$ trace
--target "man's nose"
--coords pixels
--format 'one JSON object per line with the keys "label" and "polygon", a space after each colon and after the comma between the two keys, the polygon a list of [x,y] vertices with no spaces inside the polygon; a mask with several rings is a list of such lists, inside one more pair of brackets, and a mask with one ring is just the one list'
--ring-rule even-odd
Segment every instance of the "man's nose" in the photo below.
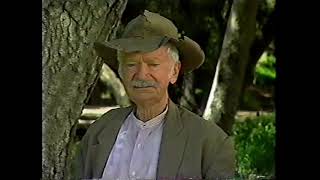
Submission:
{"label": "man's nose", "polygon": [[149,72],[148,69],[147,65],[144,63],[139,63],[137,67],[136,77],[139,79],[145,79],[147,76]]}

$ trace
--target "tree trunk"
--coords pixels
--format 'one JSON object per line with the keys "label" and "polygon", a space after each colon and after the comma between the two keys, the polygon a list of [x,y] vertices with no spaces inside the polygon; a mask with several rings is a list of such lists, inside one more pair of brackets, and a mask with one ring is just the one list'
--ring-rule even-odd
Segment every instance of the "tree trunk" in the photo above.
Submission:
{"label": "tree trunk", "polygon": [[192,73],[188,73],[190,74],[185,74],[183,78],[182,89],[182,96],[181,96],[179,104],[183,106],[191,111],[195,112],[195,110],[198,111],[197,105],[196,102],[194,95],[194,93],[195,95],[193,86],[194,84],[194,74]]}
{"label": "tree trunk", "polygon": [[234,0],[232,6],[224,39],[222,48],[218,62],[215,75],[206,108],[203,117],[208,120],[214,120],[223,130],[229,134],[231,134],[234,121],[234,117],[236,113],[239,101],[239,98],[244,80],[244,76],[249,57],[250,48],[255,34],[255,27],[257,8],[257,0]]}
{"label": "tree trunk", "polygon": [[274,10],[268,18],[267,17],[266,23],[262,25],[261,31],[261,35],[257,35],[250,50],[250,56],[245,76],[245,86],[252,84],[254,77],[255,68],[258,61],[265,50],[272,41],[274,38],[274,25],[275,19]]}
{"label": "tree trunk", "polygon": [[42,180],[57,180],[68,179],[72,176],[69,172],[69,164],[73,154],[75,132],[77,121],[99,75],[102,65],[102,60],[95,55],[93,48],[93,42],[108,39],[114,36],[122,14],[126,5],[126,0],[116,0],[112,1],[96,0],[92,0],[64,1],[57,0],[53,1],[47,1],[42,10],[42,28],[43,47],[42,52],[43,56],[42,71],[43,81],[42,85],[43,89],[42,94]]}
{"label": "tree trunk", "polygon": [[130,101],[127,95],[124,87],[121,81],[113,71],[113,70],[108,67],[108,66],[104,64],[102,67],[102,72],[100,78],[101,81],[109,87],[108,89],[111,89],[112,93],[114,96],[118,105],[122,107],[128,106],[130,105]]}

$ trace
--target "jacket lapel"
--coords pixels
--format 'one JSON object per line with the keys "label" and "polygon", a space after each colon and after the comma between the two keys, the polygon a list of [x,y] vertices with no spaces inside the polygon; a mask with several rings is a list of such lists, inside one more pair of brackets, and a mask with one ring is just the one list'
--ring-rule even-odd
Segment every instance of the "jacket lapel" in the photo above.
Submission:
{"label": "jacket lapel", "polygon": [[95,165],[92,170],[93,174],[93,177],[102,177],[104,169],[105,166],[108,159],[108,157],[116,140],[119,131],[122,125],[126,118],[132,110],[132,107],[131,107],[119,110],[116,114],[112,115],[107,121],[108,123],[105,124],[105,128],[102,131],[98,136],[97,141],[98,139],[98,144],[92,146],[92,151],[90,151],[96,154],[92,154],[95,158],[93,164]]}
{"label": "jacket lapel", "polygon": [[175,179],[177,175],[182,160],[185,147],[187,141],[187,137],[185,132],[183,129],[183,124],[180,118],[178,107],[170,100],[169,101],[168,113],[164,123],[163,132],[160,149],[157,174],[157,179]]}

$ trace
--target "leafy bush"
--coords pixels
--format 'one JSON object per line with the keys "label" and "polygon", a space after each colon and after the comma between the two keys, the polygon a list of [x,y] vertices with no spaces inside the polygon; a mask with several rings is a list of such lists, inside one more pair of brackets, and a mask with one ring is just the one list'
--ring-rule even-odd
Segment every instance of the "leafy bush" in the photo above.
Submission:
{"label": "leafy bush", "polygon": [[235,146],[237,153],[237,172],[240,177],[247,179],[249,179],[248,177],[253,175],[270,176],[274,176],[275,159],[274,161],[275,147],[275,116],[273,112],[271,115],[265,115],[254,118],[248,118],[242,122],[236,122],[234,126]]}

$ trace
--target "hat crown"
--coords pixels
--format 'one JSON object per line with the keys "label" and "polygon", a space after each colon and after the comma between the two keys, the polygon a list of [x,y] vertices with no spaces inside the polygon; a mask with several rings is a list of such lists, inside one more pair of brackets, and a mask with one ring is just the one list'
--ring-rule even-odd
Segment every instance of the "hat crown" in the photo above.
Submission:
{"label": "hat crown", "polygon": [[111,40],[108,42],[102,43],[98,42],[94,43],[94,47],[98,54],[100,56],[105,60],[109,60],[109,65],[112,64],[116,67],[118,62],[116,61],[117,55],[117,51],[134,52],[150,52],[155,50],[166,43],[169,42],[176,46],[179,52],[179,57],[181,64],[181,72],[185,73],[190,72],[197,68],[201,66],[205,59],[205,55],[199,44],[194,41],[186,36],[179,34],[176,26],[168,19],[156,13],[150,12],[146,10],[140,15],[132,20],[127,24],[123,33],[121,37],[117,39]]}
{"label": "hat crown", "polygon": [[136,37],[145,38],[153,36],[166,36],[171,38],[178,39],[179,38],[179,34],[176,26],[168,19],[162,16],[157,13],[150,12],[146,10],[145,10],[143,14],[135,18],[129,22],[125,28],[124,32],[122,36],[124,38],[129,38]]}

